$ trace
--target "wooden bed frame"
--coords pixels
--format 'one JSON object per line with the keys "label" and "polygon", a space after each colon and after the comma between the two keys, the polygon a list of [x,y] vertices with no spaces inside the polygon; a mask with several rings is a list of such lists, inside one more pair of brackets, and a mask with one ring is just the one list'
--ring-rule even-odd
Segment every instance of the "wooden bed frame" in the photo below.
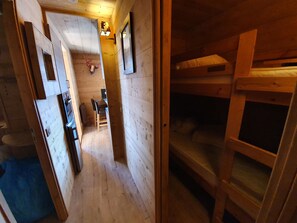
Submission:
{"label": "wooden bed frame", "polygon": [[[272,204],[268,196],[264,196],[263,202],[257,201],[234,185],[231,180],[234,161],[235,153],[239,153],[272,169],[272,175],[267,188],[273,191],[271,183],[274,177],[281,177],[278,169],[285,165],[284,159],[280,158],[289,152],[289,147],[285,148],[285,144],[281,143],[278,154],[271,153],[266,150],[247,143],[238,139],[240,130],[246,101],[252,101],[264,103],[283,105],[289,106],[293,95],[297,80],[297,76],[287,76],[283,77],[273,76],[253,76],[252,67],[254,61],[259,57],[254,57],[254,52],[257,35],[257,30],[253,30],[237,36],[206,45],[198,51],[172,57],[172,62],[175,64],[185,60],[217,54],[228,60],[229,64],[223,64],[178,70],[172,68],[171,83],[171,92],[206,96],[222,98],[229,98],[230,102],[228,118],[225,137],[225,148],[222,152],[220,159],[220,164],[219,173],[215,174],[208,171],[199,163],[195,162],[193,156],[184,151],[179,150],[171,146],[171,150],[176,158],[180,161],[195,174],[197,174],[202,186],[204,186],[216,200],[212,223],[221,223],[225,208],[241,220],[241,222],[251,222],[255,221],[263,223],[269,218],[262,209],[262,205]],[[291,114],[294,109],[290,109],[286,126],[282,138],[282,142],[288,131],[294,131],[287,129],[296,126],[297,120],[293,118]],[[267,52],[268,61],[265,65],[281,63],[290,63],[291,59],[279,60],[271,61],[271,55]],[[289,183],[293,184],[294,176],[292,176]],[[261,53],[261,61],[265,57]],[[289,140],[293,141],[292,136]],[[281,208],[277,209],[280,213]],[[249,215],[245,216],[244,212]],[[210,185],[211,189],[207,189]]]}

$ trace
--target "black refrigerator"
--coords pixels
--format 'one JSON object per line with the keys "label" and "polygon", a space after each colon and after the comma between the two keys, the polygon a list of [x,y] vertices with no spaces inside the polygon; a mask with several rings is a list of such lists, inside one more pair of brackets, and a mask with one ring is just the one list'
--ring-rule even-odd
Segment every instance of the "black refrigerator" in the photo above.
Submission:
{"label": "black refrigerator", "polygon": [[58,98],[62,115],[65,129],[68,146],[70,153],[72,163],[75,174],[77,174],[82,171],[83,164],[81,148],[78,136],[76,124],[74,117],[71,100],[69,93],[70,92],[66,92],[59,95],[58,94]]}

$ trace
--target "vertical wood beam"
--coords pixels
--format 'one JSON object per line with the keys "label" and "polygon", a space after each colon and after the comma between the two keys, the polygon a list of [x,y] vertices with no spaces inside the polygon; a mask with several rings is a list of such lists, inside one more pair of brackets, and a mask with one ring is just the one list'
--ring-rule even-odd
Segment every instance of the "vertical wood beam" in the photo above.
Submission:
{"label": "vertical wood beam", "polygon": [[[253,30],[248,32],[247,32],[240,35],[236,64],[232,86],[231,98],[229,108],[228,119],[225,137],[225,143],[231,137],[238,139],[240,131],[245,105],[246,98],[245,94],[236,91],[236,84],[237,78],[242,77],[249,76],[250,70],[252,66],[257,34],[257,30]],[[219,178],[219,185],[217,191],[215,208],[213,216],[213,222],[218,222],[218,218],[220,221],[223,217],[227,195],[222,188],[222,183],[229,182],[232,172],[234,157],[234,152],[226,147],[221,158]]]}
{"label": "vertical wood beam", "polygon": [[155,130],[154,128],[155,158],[155,179],[156,201],[156,223],[162,223],[168,222],[168,192],[169,170],[169,120],[170,98],[170,76],[171,44],[171,18],[172,0],[167,0],[157,1],[153,1],[154,27],[154,106],[154,122]]}
{"label": "vertical wood beam", "polygon": [[276,222],[280,214],[285,203],[297,172],[297,163],[296,165],[297,150],[297,88],[296,88],[292,99],[285,126],[282,138],[280,144],[276,161],[271,175],[269,184],[265,194],[260,211],[256,223]]}
{"label": "vertical wood beam", "polygon": [[286,202],[278,220],[277,223],[291,223],[293,222],[292,219],[296,211],[297,205],[296,206],[297,188],[297,173],[294,180],[294,181]]}

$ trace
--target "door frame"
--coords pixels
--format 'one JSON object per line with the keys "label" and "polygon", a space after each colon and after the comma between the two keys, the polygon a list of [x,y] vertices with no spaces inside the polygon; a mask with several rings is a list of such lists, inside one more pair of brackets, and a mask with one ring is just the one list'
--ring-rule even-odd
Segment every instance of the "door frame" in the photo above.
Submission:
{"label": "door frame", "polygon": [[153,29],[154,34],[153,38],[154,54],[154,101],[154,135],[155,157],[155,198],[156,216],[155,223],[168,223],[168,197],[169,169],[169,134],[170,100],[170,83],[171,51],[171,31],[172,9],[172,0],[153,0]]}

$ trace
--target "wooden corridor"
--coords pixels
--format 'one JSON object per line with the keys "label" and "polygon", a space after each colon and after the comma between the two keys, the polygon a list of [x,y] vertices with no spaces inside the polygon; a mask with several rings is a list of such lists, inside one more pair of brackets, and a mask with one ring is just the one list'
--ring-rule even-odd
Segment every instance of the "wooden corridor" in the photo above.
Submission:
{"label": "wooden corridor", "polygon": [[[85,129],[82,142],[83,156],[84,166],[82,172],[76,177],[73,190],[69,214],[66,223],[93,223],[97,222],[108,223],[149,223],[150,219],[145,208],[142,200],[126,164],[113,161],[111,146],[107,128],[102,129],[98,132],[94,127]],[[39,222],[42,223],[54,223],[59,222],[56,217],[51,216]]]}

